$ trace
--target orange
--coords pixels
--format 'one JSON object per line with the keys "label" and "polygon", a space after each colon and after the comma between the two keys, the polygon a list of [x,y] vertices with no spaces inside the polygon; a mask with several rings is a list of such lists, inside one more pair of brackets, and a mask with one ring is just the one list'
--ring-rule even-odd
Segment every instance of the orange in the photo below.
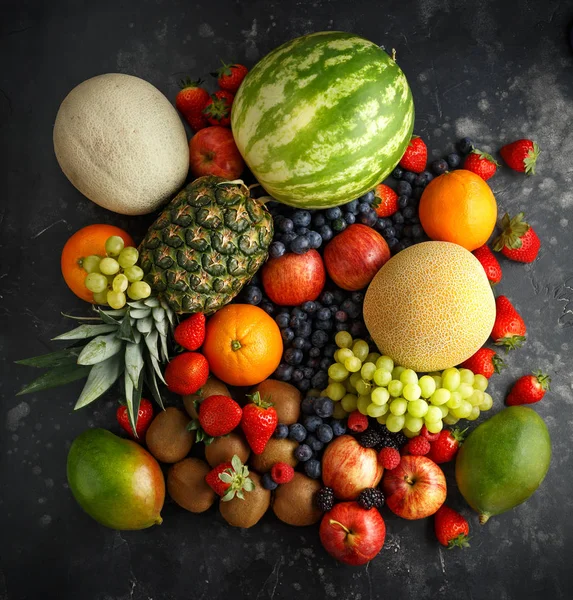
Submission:
{"label": "orange", "polygon": [[105,241],[112,236],[119,236],[124,240],[125,246],[133,246],[134,242],[130,235],[120,228],[105,224],[93,224],[80,229],[69,238],[62,251],[61,260],[61,268],[64,279],[69,288],[80,298],[88,302],[94,303],[93,294],[85,286],[84,282],[87,274],[82,265],[83,259],[91,255],[105,256]]}
{"label": "orange", "polygon": [[203,354],[207,358],[211,372],[218,378],[229,385],[240,386],[249,386],[257,384],[269,377],[277,368],[282,357],[283,345],[279,328],[275,321],[264,311],[256,306],[245,304],[231,304],[222,308],[211,317],[207,323],[205,340],[202,349]]}
{"label": "orange", "polygon": [[445,241],[458,244],[471,252],[486,243],[493,231],[497,218],[497,205],[496,200],[489,186],[481,177],[467,170],[459,169],[439,176],[430,182],[422,194],[419,206],[419,216],[421,224],[429,238],[436,241]]}

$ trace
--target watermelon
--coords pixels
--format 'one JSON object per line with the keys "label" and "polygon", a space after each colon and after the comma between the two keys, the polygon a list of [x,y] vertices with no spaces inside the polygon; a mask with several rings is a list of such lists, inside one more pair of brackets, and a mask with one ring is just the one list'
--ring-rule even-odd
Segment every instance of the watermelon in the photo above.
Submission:
{"label": "watermelon", "polygon": [[350,201],[366,193],[389,174],[401,158],[411,137],[414,119],[413,99],[405,75],[390,56],[374,43],[350,33],[327,31],[302,36],[286,43],[268,54],[248,73],[236,95],[232,111],[232,128],[236,143],[247,164],[260,183],[271,196],[285,204],[307,208],[326,208]]}

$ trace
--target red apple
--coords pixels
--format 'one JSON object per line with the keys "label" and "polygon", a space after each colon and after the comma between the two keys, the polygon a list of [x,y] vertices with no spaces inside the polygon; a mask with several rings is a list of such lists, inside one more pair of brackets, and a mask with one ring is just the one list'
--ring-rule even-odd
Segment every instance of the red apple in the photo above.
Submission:
{"label": "red apple", "polygon": [[200,130],[192,137],[189,144],[190,156],[190,171],[196,177],[207,175],[213,175],[232,180],[239,178],[244,169],[244,161],[235,143],[231,130],[227,127],[211,126]]}
{"label": "red apple", "polygon": [[402,457],[400,464],[394,470],[386,471],[383,483],[383,490],[386,497],[386,504],[394,513],[400,517],[411,520],[421,519],[434,514],[441,507],[445,500],[447,491],[445,476],[438,465],[425,456],[407,456]]}
{"label": "red apple", "polygon": [[376,487],[381,480],[384,470],[378,460],[376,451],[371,448],[365,448],[353,437],[349,435],[344,435],[337,438],[327,446],[322,458],[322,478],[325,486],[332,488],[336,497],[341,500],[355,500],[363,489]]}
{"label": "red apple", "polygon": [[262,270],[262,281],[265,292],[272,302],[278,305],[287,306],[296,306],[306,301],[315,300],[320,294],[325,284],[326,276],[323,262],[319,253],[314,249],[302,254],[287,253],[278,258],[272,258],[267,261]]}
{"label": "red apple", "polygon": [[321,542],[328,553],[339,561],[353,566],[365,564],[374,558],[380,551],[384,545],[386,530],[384,520],[376,508],[366,510],[359,506],[357,502],[343,502],[337,504],[323,516],[319,532]]}
{"label": "red apple", "polygon": [[390,258],[390,250],[384,238],[372,228],[361,224],[352,224],[341,233],[335,236],[327,245],[324,250],[324,259],[326,268],[331,279],[340,287],[346,290],[353,291],[362,289],[370,283],[378,271]]}

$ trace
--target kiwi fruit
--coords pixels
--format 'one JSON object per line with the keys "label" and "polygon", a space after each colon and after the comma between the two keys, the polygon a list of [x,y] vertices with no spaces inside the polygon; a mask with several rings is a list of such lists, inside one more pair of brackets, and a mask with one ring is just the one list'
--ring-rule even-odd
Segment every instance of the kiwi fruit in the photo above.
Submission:
{"label": "kiwi fruit", "polygon": [[190,395],[186,395],[182,397],[185,408],[188,414],[194,419],[198,418],[194,403],[197,401],[201,402],[204,399],[212,395],[221,395],[230,396],[230,392],[227,386],[222,382],[213,376],[209,376],[208,380],[198,392]]}
{"label": "kiwi fruit", "polygon": [[315,504],[315,495],[321,487],[320,481],[312,479],[301,473],[295,472],[294,477],[289,483],[279,485],[275,493],[272,507],[275,514],[281,521],[293,526],[306,526],[311,525],[319,521],[323,513]]}
{"label": "kiwi fruit", "polygon": [[298,442],[287,438],[283,439],[277,439],[271,437],[267,443],[263,452],[259,455],[251,454],[250,463],[253,469],[260,473],[264,473],[270,470],[273,465],[278,462],[283,462],[295,467],[298,462],[294,455],[294,451],[298,446]]}
{"label": "kiwi fruit", "polygon": [[236,496],[231,500],[225,502],[221,500],[219,504],[219,508],[222,516],[229,524],[235,527],[248,528],[252,527],[259,521],[270,506],[271,492],[262,486],[261,477],[256,473],[251,471],[249,475],[255,485],[255,489],[250,492],[244,492],[244,501]]}
{"label": "kiwi fruit", "polygon": [[212,488],[206,483],[205,479],[206,475],[210,472],[210,468],[205,461],[197,458],[187,458],[176,463],[169,468],[167,479],[167,488],[170,496],[181,507],[193,513],[200,513],[209,509],[215,501],[216,495]]}
{"label": "kiwi fruit", "polygon": [[194,440],[194,434],[186,429],[189,422],[189,416],[182,410],[172,407],[168,407],[154,418],[146,433],[146,444],[148,449],[151,453],[158,461],[166,463],[175,463],[186,457],[192,447]]}
{"label": "kiwi fruit", "polygon": [[291,384],[272,379],[267,379],[253,388],[252,393],[259,392],[262,399],[266,400],[268,398],[272,402],[277,414],[279,423],[290,425],[297,422],[300,415],[300,407],[302,399],[300,391]]}
{"label": "kiwi fruit", "polygon": [[243,435],[236,431],[234,431],[225,436],[215,438],[210,444],[205,445],[205,458],[211,467],[215,467],[224,462],[230,462],[232,458],[235,454],[239,457],[242,463],[245,465],[250,454],[250,448]]}

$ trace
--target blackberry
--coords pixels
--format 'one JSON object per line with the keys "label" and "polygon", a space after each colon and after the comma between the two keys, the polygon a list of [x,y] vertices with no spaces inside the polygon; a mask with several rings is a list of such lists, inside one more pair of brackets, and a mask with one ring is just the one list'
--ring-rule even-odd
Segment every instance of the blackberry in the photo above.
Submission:
{"label": "blackberry", "polygon": [[394,449],[399,450],[399,447],[395,439],[394,435],[387,429],[385,425],[377,423],[373,426],[377,429],[380,440],[376,447],[375,446],[376,451],[380,451],[382,448],[389,447]]}
{"label": "blackberry", "polygon": [[380,443],[382,439],[377,429],[373,427],[369,427],[368,429],[359,435],[358,440],[361,446],[368,448],[372,448],[376,447]]}
{"label": "blackberry", "polygon": [[368,510],[372,508],[380,508],[384,505],[385,499],[383,493],[379,490],[375,488],[365,488],[359,495],[357,501],[360,506],[365,509]]}
{"label": "blackberry", "polygon": [[318,508],[324,512],[328,512],[333,508],[334,504],[334,493],[332,488],[328,487],[323,487],[316,493],[315,498],[315,503]]}
{"label": "blackberry", "polygon": [[394,438],[395,441],[399,449],[406,445],[408,441],[408,439],[402,431],[393,434]]}

